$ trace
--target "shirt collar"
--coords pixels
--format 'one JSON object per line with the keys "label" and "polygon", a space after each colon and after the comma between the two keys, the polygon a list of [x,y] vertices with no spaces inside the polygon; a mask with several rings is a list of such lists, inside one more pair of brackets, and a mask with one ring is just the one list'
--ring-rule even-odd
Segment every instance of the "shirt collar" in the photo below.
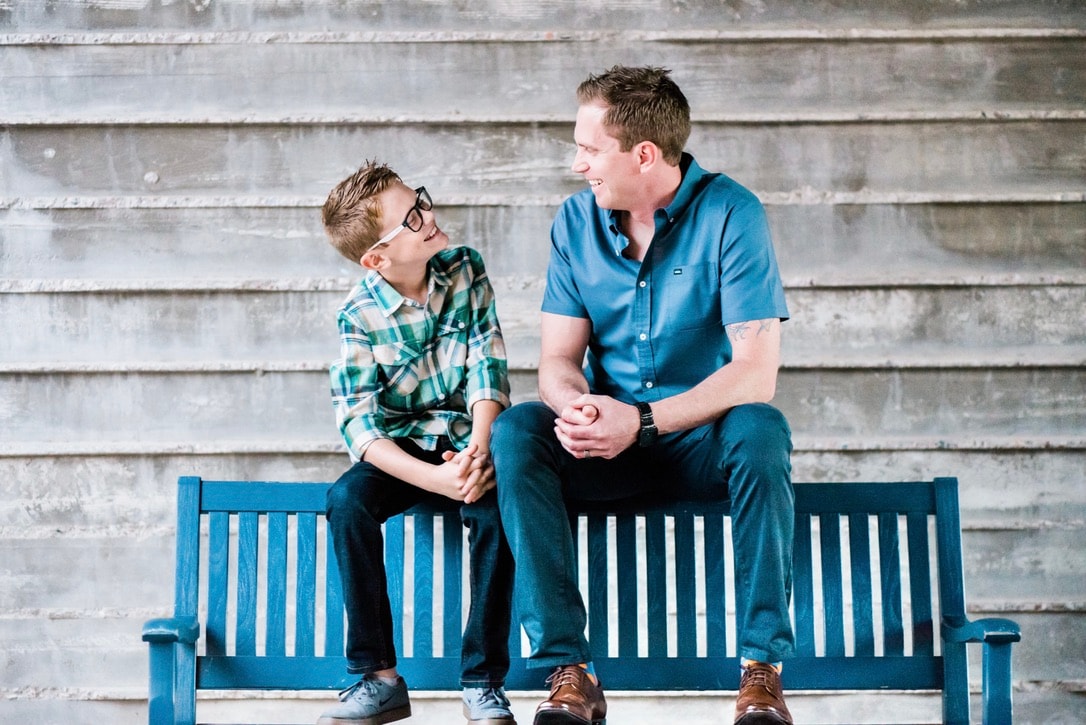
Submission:
{"label": "shirt collar", "polygon": [[[690,153],[683,152],[680,160],[681,182],[671,203],[662,210],[669,221],[675,221],[691,203],[695,196],[700,185],[700,180],[707,174]],[[609,226],[614,235],[618,235],[620,210],[608,210]]]}
{"label": "shirt collar", "polygon": [[[375,270],[370,270],[361,281],[372,296],[381,312],[386,318],[390,317],[401,307],[407,303],[407,299],[402,295]],[[435,290],[439,287],[445,289],[452,285],[452,280],[444,266],[440,264],[436,255],[429,260],[428,280],[428,296],[432,296]]]}

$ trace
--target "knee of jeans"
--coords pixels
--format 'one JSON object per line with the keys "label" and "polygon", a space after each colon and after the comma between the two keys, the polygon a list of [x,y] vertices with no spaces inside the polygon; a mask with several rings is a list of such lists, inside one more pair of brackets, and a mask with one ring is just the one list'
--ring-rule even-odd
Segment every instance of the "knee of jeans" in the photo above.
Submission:
{"label": "knee of jeans", "polygon": [[341,479],[330,487],[326,496],[326,516],[330,522],[349,522],[358,525],[365,525],[371,521],[374,526],[379,526],[368,507],[364,496],[349,482]]}
{"label": "knee of jeans", "polygon": [[500,525],[500,514],[497,495],[495,491],[490,491],[480,499],[472,503],[461,506],[461,517],[464,523],[476,526],[495,526]]}
{"label": "knee of jeans", "polygon": [[554,414],[542,403],[530,402],[515,405],[502,412],[493,423],[491,431],[491,449],[496,456],[504,452],[512,452],[523,446],[527,436],[539,430],[542,424],[548,431],[553,429]]}
{"label": "knee of jeans", "polygon": [[781,412],[771,405],[758,403],[738,406],[730,411],[726,417],[723,432],[725,439],[739,443],[756,450],[791,450],[791,432],[787,421]]}

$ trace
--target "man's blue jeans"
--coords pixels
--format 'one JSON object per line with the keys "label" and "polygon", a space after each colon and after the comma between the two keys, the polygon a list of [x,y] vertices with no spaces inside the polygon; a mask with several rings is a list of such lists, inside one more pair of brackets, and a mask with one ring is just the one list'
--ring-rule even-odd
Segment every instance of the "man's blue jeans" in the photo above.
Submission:
{"label": "man's blue jeans", "polygon": [[515,592],[517,609],[531,645],[530,667],[551,667],[591,661],[593,657],[585,636],[586,612],[577,585],[573,544],[565,504],[565,500],[612,500],[647,494],[682,500],[718,500],[727,496],[731,503],[738,624],[738,655],[755,660],[775,663],[791,656],[794,646],[789,610],[794,520],[794,498],[791,482],[791,434],[786,420],[776,408],[764,404],[740,405],[712,424],[662,437],[650,448],[632,447],[613,459],[577,459],[563,449],[554,435],[555,412],[541,402],[522,403],[503,412],[493,426],[491,444],[497,475],[502,522],[515,560]]}
{"label": "man's blue jeans", "polygon": [[[348,624],[346,650],[349,673],[366,674],[393,667],[396,663],[391,610],[388,596],[381,526],[386,520],[425,500],[446,501],[443,497],[396,479],[369,463],[359,462],[345,472],[327,492],[327,515],[341,579]],[[471,603],[463,637],[461,660],[461,687],[503,686],[509,667],[509,639],[513,570],[512,558],[502,530],[495,494],[489,493],[480,500],[460,507],[461,520],[468,529]],[[436,464],[441,462],[441,451],[424,451],[408,440],[397,439],[399,445],[417,458]]]}

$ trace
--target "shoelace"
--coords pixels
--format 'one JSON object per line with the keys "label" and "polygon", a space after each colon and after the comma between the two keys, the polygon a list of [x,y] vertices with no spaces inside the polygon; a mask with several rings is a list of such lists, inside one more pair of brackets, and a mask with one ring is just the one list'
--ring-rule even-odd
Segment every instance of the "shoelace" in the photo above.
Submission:
{"label": "shoelace", "polygon": [[497,688],[492,687],[483,689],[479,698],[480,704],[484,706],[492,704],[504,708],[509,708],[510,704],[507,698]]}
{"label": "shoelace", "polygon": [[350,687],[340,692],[339,697],[340,701],[346,702],[360,689],[364,690],[367,695],[376,695],[377,691],[377,684],[368,677],[364,677]]}
{"label": "shoelace", "polygon": [[582,677],[578,670],[583,671],[580,667],[566,667],[557,670],[546,679],[546,683],[550,684],[552,692],[564,686],[572,686],[578,689]]}
{"label": "shoelace", "polygon": [[769,681],[769,674],[768,670],[757,668],[744,669],[741,686],[754,685],[759,686],[767,690],[771,689]]}

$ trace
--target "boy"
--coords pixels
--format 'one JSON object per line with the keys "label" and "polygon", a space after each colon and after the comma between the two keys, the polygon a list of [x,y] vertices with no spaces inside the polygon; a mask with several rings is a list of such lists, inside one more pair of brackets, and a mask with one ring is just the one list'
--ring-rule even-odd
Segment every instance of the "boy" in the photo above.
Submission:
{"label": "boy", "polygon": [[462,502],[461,517],[469,532],[471,603],[463,639],[461,680],[465,716],[472,724],[515,725],[503,687],[509,664],[508,642],[513,563],[499,520],[489,446],[491,422],[510,403],[505,351],[491,288],[479,253],[466,247],[450,248],[448,236],[437,226],[430,197],[423,186],[412,191],[389,166],[370,161],[333,189],[322,209],[323,226],[333,246],[365,272],[338,312],[342,356],[331,367],[332,396],[339,426],[355,463],[328,491],[327,515],[342,582],[348,625],[346,651],[349,672],[363,677],[340,695],[341,703],[323,714],[317,725],[379,725],[411,716],[406,684],[397,672],[380,524],[421,501],[442,496]]}

